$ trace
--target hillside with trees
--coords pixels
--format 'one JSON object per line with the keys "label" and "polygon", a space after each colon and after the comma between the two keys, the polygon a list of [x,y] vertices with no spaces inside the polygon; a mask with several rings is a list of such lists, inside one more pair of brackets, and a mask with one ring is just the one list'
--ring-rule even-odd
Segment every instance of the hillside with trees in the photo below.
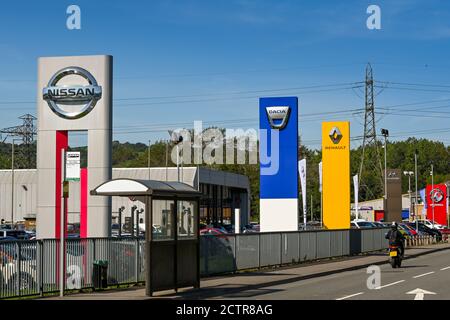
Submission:
{"label": "hillside with trees", "polygon": [[[424,139],[408,138],[407,140],[388,143],[387,162],[389,168],[397,168],[403,171],[414,171],[414,154],[416,149],[418,153],[418,189],[423,188],[427,183],[431,183],[430,168],[432,162],[434,166],[434,183],[440,183],[450,181],[450,146],[446,146],[441,142]],[[113,167],[148,167],[148,145],[141,143],[133,143],[114,141],[112,145],[112,161]],[[309,207],[311,194],[313,198],[313,213],[316,218],[320,216],[320,202],[318,165],[321,160],[321,150],[310,149],[301,145],[299,152],[299,159],[307,158],[307,202]],[[243,174],[249,177],[251,186],[252,198],[251,210],[254,219],[258,219],[259,213],[259,164],[238,164],[234,165],[222,164],[207,165],[211,168]],[[150,146],[151,167],[164,167],[166,163],[166,151],[167,141],[157,141]],[[382,185],[374,179],[367,180],[367,188],[360,188],[360,201],[382,197],[383,193]],[[20,145],[16,145],[15,168],[25,168],[27,152],[32,152],[33,164],[35,164],[35,143],[29,151]],[[11,143],[0,143],[0,169],[11,169]],[[351,176],[358,173],[362,149],[358,148],[351,150]],[[73,148],[72,150],[82,151],[82,166],[87,163],[86,148]],[[408,189],[408,179],[404,178],[402,182],[402,189],[405,194]],[[173,146],[168,146],[168,166],[176,166],[169,158]],[[367,172],[368,176],[376,176],[370,172]],[[351,188],[351,196],[353,201],[353,188]],[[412,189],[415,186],[412,180]],[[380,144],[380,152],[383,152]]]}

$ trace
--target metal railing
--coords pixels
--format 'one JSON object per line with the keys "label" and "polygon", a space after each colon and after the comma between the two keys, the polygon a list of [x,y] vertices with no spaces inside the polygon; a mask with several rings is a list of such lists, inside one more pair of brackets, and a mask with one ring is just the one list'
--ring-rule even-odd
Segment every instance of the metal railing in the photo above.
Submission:
{"label": "metal railing", "polygon": [[[94,288],[92,276],[93,272],[93,264],[95,260],[108,260],[107,280],[109,286],[138,283],[144,281],[144,243],[143,239],[127,238],[89,238],[87,239],[67,239],[65,263],[66,274],[65,290],[72,290]],[[0,245],[0,298],[8,298],[35,295],[43,295],[47,293],[57,292],[60,288],[59,281],[59,240],[53,239],[40,240],[2,241]]]}
{"label": "metal railing", "polygon": [[[389,246],[384,236],[388,229],[375,229],[325,230],[311,230],[295,232],[232,234],[220,236],[204,235],[200,237],[200,267],[202,276],[206,276],[236,272],[241,270],[283,265],[357,254],[385,249]],[[90,238],[86,239],[66,239],[65,271],[66,270],[65,290],[93,289],[93,265],[95,260],[108,260],[107,279],[108,286],[141,283],[145,282],[144,265],[144,240],[135,238]],[[57,293],[60,287],[59,280],[59,240],[53,239],[40,240],[4,241],[0,242],[0,298],[7,298],[38,295],[42,296],[48,293]]]}
{"label": "metal railing", "polygon": [[248,269],[259,269],[264,267],[279,266],[329,258],[353,255],[386,249],[389,241],[384,238],[388,228],[372,228],[370,229],[328,230],[314,230],[291,232],[234,234],[226,235],[205,235],[200,238],[200,270],[202,276],[208,276],[236,272]]}

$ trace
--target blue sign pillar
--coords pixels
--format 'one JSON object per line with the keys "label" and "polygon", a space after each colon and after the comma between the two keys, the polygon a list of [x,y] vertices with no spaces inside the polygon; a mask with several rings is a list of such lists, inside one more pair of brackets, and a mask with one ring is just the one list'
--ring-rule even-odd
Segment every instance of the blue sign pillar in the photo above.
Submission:
{"label": "blue sign pillar", "polygon": [[298,97],[281,97],[279,98],[260,98],[259,114],[260,120],[260,226],[261,232],[294,231],[298,230],[298,104]]}

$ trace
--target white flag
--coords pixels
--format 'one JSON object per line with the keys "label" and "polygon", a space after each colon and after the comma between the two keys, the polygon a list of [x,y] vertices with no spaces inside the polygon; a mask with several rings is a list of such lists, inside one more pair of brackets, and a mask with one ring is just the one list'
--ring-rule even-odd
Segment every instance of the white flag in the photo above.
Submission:
{"label": "white flag", "polygon": [[300,181],[301,185],[302,196],[303,204],[303,212],[304,228],[306,228],[306,218],[307,214],[306,199],[306,159],[301,159],[298,164],[299,168]]}
{"label": "white flag", "polygon": [[359,217],[358,201],[359,195],[359,186],[358,175],[354,175],[356,176],[353,176],[354,190],[354,198],[356,214],[356,219],[360,218]]}
{"label": "white flag", "polygon": [[322,162],[320,162],[319,165],[319,192],[322,193]]}

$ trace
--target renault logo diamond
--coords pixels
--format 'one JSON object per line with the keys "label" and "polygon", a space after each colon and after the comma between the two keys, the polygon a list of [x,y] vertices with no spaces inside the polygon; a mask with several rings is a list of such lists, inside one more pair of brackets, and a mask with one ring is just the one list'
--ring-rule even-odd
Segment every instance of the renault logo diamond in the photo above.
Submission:
{"label": "renault logo diamond", "polygon": [[333,127],[329,134],[330,139],[331,139],[334,144],[339,144],[343,136],[342,135],[338,127]]}
{"label": "renault logo diamond", "polygon": [[290,113],[290,107],[288,106],[273,106],[269,107],[266,107],[266,111],[271,128],[280,130],[282,129],[287,125]]}
{"label": "renault logo diamond", "polygon": [[[95,106],[98,100],[100,100],[102,96],[102,87],[98,85],[96,80],[91,73],[84,69],[79,67],[67,67],[57,72],[50,80],[47,87],[43,88],[43,99],[46,100],[52,111],[59,116],[66,119],[78,119],[83,117],[89,113]],[[72,77],[76,76],[80,77],[82,82],[87,82],[87,85],[58,85],[61,80],[66,77]]]}

